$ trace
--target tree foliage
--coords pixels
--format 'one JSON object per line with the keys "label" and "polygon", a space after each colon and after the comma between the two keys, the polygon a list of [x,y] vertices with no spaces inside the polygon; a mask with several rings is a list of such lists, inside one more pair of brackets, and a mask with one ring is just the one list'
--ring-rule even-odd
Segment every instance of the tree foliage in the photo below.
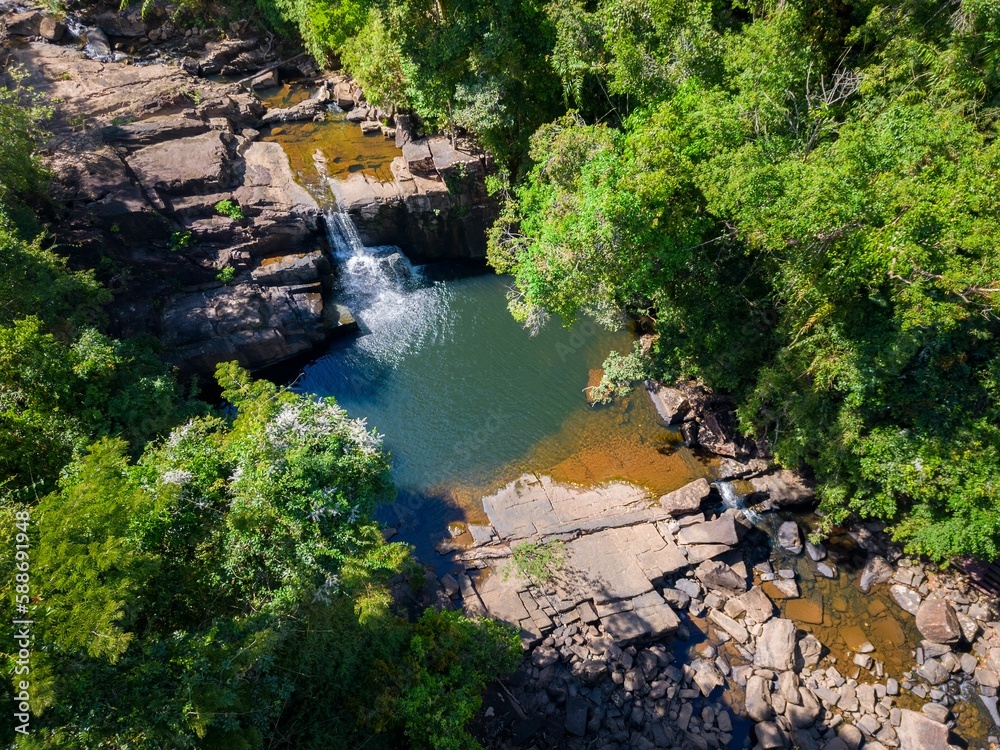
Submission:
{"label": "tree foliage", "polygon": [[[28,208],[44,200],[45,176],[34,156],[43,113],[19,92],[0,91],[0,125],[7,129],[0,164],[0,564],[0,598],[14,604],[17,520],[29,540],[31,602],[27,614],[34,621],[31,666],[31,733],[21,737],[5,722],[0,743],[25,748],[123,748],[400,747],[476,747],[464,726],[478,708],[485,683],[512,669],[520,655],[520,641],[511,629],[433,610],[414,623],[397,604],[389,582],[401,583],[414,566],[404,545],[387,545],[370,514],[375,503],[392,493],[379,436],[331,401],[299,396],[266,381],[256,381],[234,363],[219,366],[218,380],[228,405],[223,412],[185,395],[149,340],[117,340],[101,333],[101,304],[110,298],[90,273],[72,271]],[[7,679],[0,683],[0,694],[11,703],[16,659],[10,639],[0,653]],[[371,711],[373,705],[392,707],[386,714]]]}
{"label": "tree foliage", "polygon": [[[999,90],[995,72],[997,10],[992,3],[964,2],[946,14],[937,3],[854,3],[835,9],[807,2],[741,5],[652,2],[622,4],[609,0],[590,7],[561,1],[550,6],[557,25],[556,66],[579,113],[541,127],[531,140],[532,169],[513,191],[491,236],[490,261],[517,280],[511,311],[527,320],[548,309],[568,317],[594,307],[619,306],[652,318],[659,334],[654,363],[662,377],[695,376],[738,397],[743,428],[768,440],[785,465],[812,467],[830,523],[854,513],[884,519],[909,549],[941,559],[965,552],[992,558],[1000,554],[998,487],[998,263],[996,108]],[[628,97],[606,124],[589,118],[610,96]]]}

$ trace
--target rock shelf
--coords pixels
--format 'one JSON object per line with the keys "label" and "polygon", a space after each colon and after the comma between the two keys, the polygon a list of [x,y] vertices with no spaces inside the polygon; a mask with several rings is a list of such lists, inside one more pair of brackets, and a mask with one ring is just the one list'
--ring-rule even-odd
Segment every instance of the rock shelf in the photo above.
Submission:
{"label": "rock shelf", "polygon": [[[511,746],[540,747],[650,748],[693,747],[702,750],[735,746],[762,748],[948,750],[962,740],[955,732],[960,716],[968,723],[995,712],[1000,670],[1000,627],[991,604],[955,575],[934,573],[892,553],[878,533],[864,528],[852,535],[869,557],[849,586],[867,585],[871,599],[865,611],[839,613],[829,607],[855,607],[813,593],[832,565],[849,563],[836,550],[810,544],[807,555],[800,527],[789,520],[767,553],[755,556],[760,536],[740,511],[722,506],[716,496],[695,485],[680,492],[702,500],[686,512],[678,510],[675,492],[661,502],[631,484],[613,483],[590,489],[561,485],[544,476],[526,474],[483,500],[490,524],[478,528],[473,545],[456,554],[467,565],[455,598],[466,611],[507,622],[520,630],[527,655],[512,683],[511,699],[523,714],[510,727]],[[562,554],[544,580],[526,578],[513,561],[517,545],[561,543]],[[825,627],[833,615],[858,622],[841,628],[835,639]],[[918,616],[914,617],[892,602],[901,601]]]}

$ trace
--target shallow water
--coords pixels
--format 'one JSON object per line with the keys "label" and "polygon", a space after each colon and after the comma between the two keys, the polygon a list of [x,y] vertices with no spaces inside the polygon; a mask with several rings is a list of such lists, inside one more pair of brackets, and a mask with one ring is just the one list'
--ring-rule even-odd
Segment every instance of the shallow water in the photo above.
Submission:
{"label": "shallow water", "polygon": [[[322,174],[335,178],[359,172],[381,181],[391,181],[390,163],[401,154],[394,141],[379,134],[364,136],[358,123],[346,122],[344,113],[332,108],[325,121],[285,123],[273,126],[263,133],[262,140],[281,144],[299,181],[323,204],[330,197]],[[314,91],[308,87],[285,84],[279,88],[257,92],[268,108],[285,108],[309,98]],[[322,167],[317,169],[317,157]]]}
{"label": "shallow water", "polygon": [[[506,306],[510,280],[490,274],[469,275],[449,266],[413,268],[395,248],[362,248],[345,216],[330,212],[331,240],[340,277],[339,301],[346,302],[360,322],[360,335],[334,342],[325,353],[305,368],[293,386],[299,391],[333,396],[350,412],[384,433],[399,494],[395,502],[378,510],[379,521],[399,529],[398,539],[414,544],[421,560],[439,566],[449,564],[432,548],[453,522],[485,522],[480,498],[526,471],[549,473],[557,480],[588,485],[619,478],[645,486],[655,497],[700,477],[713,478],[716,462],[692,454],[674,430],[663,427],[642,388],[611,406],[589,406],[583,388],[599,379],[601,364],[611,349],[627,352],[634,337],[626,330],[610,332],[585,319],[568,329],[553,319],[534,336],[513,320]],[[916,668],[912,653],[921,640],[912,618],[894,603],[885,584],[864,595],[855,585],[863,557],[844,536],[828,545],[837,558],[839,577],[830,581],[816,576],[807,557],[789,559],[763,545],[761,560],[773,553],[775,566],[795,568],[803,597],[777,601],[782,614],[816,635],[829,649],[844,677],[854,676],[853,655],[859,639],[870,640],[890,677]],[[263,137],[283,144],[298,178],[326,206],[331,200],[326,180],[359,171],[389,180],[388,165],[400,152],[386,139],[361,135],[360,128],[335,114],[326,122],[283,125]],[[955,706],[960,736],[981,747],[991,728],[979,701],[974,697]],[[673,642],[676,654],[686,660],[706,645],[704,620],[684,616],[692,638]],[[312,92],[287,86],[268,93],[268,106],[289,106]],[[747,735],[750,723],[737,718],[733,742],[739,745]],[[900,697],[895,704],[920,710],[919,700]],[[775,514],[766,514],[761,524],[774,526]],[[735,494],[749,491],[742,483],[732,483]],[[712,643],[731,656],[732,644]],[[861,682],[875,682],[874,677],[862,672]],[[740,699],[738,689],[723,699]]]}

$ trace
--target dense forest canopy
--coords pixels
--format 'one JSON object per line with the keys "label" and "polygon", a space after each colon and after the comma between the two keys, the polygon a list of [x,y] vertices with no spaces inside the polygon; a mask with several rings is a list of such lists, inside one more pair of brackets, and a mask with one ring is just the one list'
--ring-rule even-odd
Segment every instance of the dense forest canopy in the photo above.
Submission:
{"label": "dense forest canopy", "polygon": [[[257,8],[260,21],[300,41],[322,62],[343,62],[378,105],[415,112],[428,130],[468,131],[493,152],[502,168],[491,182],[504,208],[490,238],[490,262],[515,280],[511,312],[524,321],[626,311],[650,321],[658,337],[642,368],[660,379],[695,378],[736,397],[744,430],[769,441],[779,462],[815,472],[825,517],[833,524],[852,514],[883,519],[909,549],[944,561],[957,554],[1000,556],[1000,349],[998,345],[1000,4],[997,0],[907,1],[741,0],[260,0],[184,1],[185,10],[215,20]],[[0,90],[0,508],[4,520],[3,597],[13,602],[15,518],[31,509],[38,627],[34,683],[39,709],[27,747],[475,747],[465,728],[487,681],[513,667],[520,652],[513,633],[434,609],[410,620],[394,608],[390,584],[423,580],[404,548],[384,543],[369,511],[390,490],[378,437],[332,402],[307,399],[223,365],[218,378],[231,408],[220,411],[183,389],[160,361],[155,341],[113,339],[102,330],[106,292],[91,273],[70,270],[36,215],[46,213],[46,175],[32,154],[43,138],[44,104],[16,86]]]}
{"label": "dense forest canopy", "polygon": [[[517,280],[511,310],[524,321],[624,309],[651,320],[659,336],[647,369],[661,378],[693,377],[737,397],[742,425],[753,436],[767,438],[781,464],[812,469],[830,523],[854,514],[884,519],[909,550],[942,560],[965,553],[991,558],[1000,554],[1000,431],[997,303],[1000,287],[997,108],[1000,91],[1000,4],[992,0],[931,1],[707,0],[505,0],[489,3],[441,0],[300,0],[267,6],[299,30],[319,58],[340,56],[376,102],[413,109],[430,128],[463,128],[477,135],[506,167],[497,184],[505,209],[491,236],[491,263]],[[323,19],[343,18],[337,34],[312,35]]]}

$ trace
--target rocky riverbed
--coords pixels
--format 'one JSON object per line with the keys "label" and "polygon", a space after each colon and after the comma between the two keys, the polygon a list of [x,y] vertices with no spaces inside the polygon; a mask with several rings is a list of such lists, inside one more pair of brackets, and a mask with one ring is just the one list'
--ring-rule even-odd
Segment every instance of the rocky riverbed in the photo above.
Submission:
{"label": "rocky riverbed", "polygon": [[[453,254],[482,256],[483,230],[491,215],[482,185],[487,163],[480,151],[455,149],[446,139],[421,139],[405,119],[398,129],[391,116],[367,105],[361,90],[342,74],[321,74],[304,54],[282,60],[272,44],[245,26],[222,32],[178,28],[158,4],[147,19],[134,10],[67,19],[5,1],[0,8],[8,40],[3,51],[9,68],[23,70],[27,82],[52,108],[50,139],[41,156],[52,173],[50,230],[76,267],[94,268],[115,294],[110,312],[112,332],[121,337],[151,332],[163,342],[166,356],[185,372],[211,377],[216,363],[234,359],[254,370],[313,352],[340,332],[355,330],[355,319],[336,297],[336,270],[330,262],[323,217],[335,201],[329,190],[309,191],[271,130],[319,126],[330,117],[346,118],[372,138],[400,141],[389,182],[367,181],[362,173],[338,182],[337,194],[368,234],[377,233],[415,255],[431,255],[434,247],[450,247]],[[275,87],[285,78],[303,81],[310,93],[291,107],[267,109],[255,92]]]}
{"label": "rocky riverbed", "polygon": [[[526,474],[482,501],[489,523],[469,525],[457,539],[440,543],[439,551],[460,563],[463,572],[442,578],[440,596],[472,613],[504,621],[519,629],[527,652],[521,667],[487,709],[495,721],[482,723],[482,733],[500,746],[624,748],[721,747],[931,750],[959,746],[985,747],[996,743],[1000,628],[992,598],[972,588],[959,574],[937,572],[899,554],[875,525],[842,530],[825,546],[808,541],[808,516],[788,509],[810,500],[809,481],[791,472],[774,470],[749,448],[720,465],[720,475],[741,477],[757,509],[744,510],[726,480],[699,480],[659,498],[622,481],[589,488],[560,484],[543,475]],[[691,419],[718,444],[734,442],[724,428],[713,434],[683,393],[654,388],[653,398],[689,403],[689,409],[660,411],[665,421]],[[549,550],[544,569],[518,562],[518,556],[529,550]]]}

